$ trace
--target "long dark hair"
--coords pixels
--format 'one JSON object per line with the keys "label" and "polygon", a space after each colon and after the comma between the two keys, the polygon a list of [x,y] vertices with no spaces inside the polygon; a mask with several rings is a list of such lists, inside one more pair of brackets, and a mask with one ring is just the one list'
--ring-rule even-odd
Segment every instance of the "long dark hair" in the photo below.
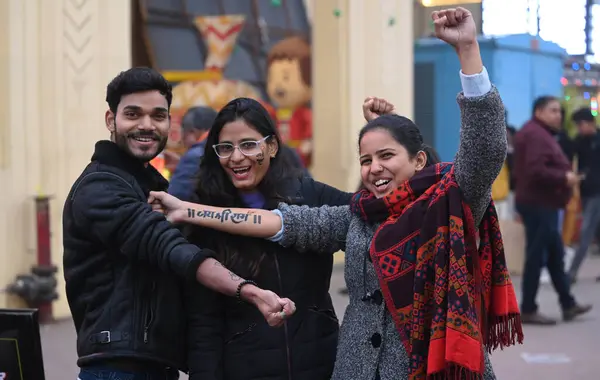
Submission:
{"label": "long dark hair", "polygon": [[394,114],[389,114],[380,116],[366,124],[360,131],[358,140],[359,146],[362,139],[367,132],[377,129],[381,129],[385,130],[401,145],[407,150],[408,154],[411,159],[417,155],[419,151],[424,151],[427,157],[426,167],[436,164],[441,162],[440,158],[435,149],[428,145],[424,144],[422,135],[417,125],[408,118]]}
{"label": "long dark hair", "polygon": [[[216,117],[207,137],[205,151],[200,166],[195,193],[197,203],[222,207],[246,207],[235,187],[221,165],[218,157],[212,146],[219,143],[219,136],[221,131],[226,124],[242,119],[247,125],[254,129],[264,137],[271,136],[266,143],[276,142],[280,148],[282,143],[273,121],[266,110],[258,101],[247,98],[238,98],[231,101],[220,110]],[[266,241],[239,236],[232,237],[227,234],[211,230],[210,233],[203,233],[201,228],[187,229],[189,240],[203,246],[211,245],[219,256],[219,260],[226,266],[241,275],[258,275],[258,269],[266,254],[265,249]],[[270,166],[265,176],[259,184],[257,189],[264,197],[268,204],[275,205],[280,201],[287,202],[285,187],[289,180],[300,175],[281,148],[275,157],[270,159]]]}

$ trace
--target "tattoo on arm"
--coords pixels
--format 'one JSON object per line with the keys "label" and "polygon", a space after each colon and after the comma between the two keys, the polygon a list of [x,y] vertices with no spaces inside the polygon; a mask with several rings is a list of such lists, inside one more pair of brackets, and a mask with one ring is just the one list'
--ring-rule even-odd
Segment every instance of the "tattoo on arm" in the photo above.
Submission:
{"label": "tattoo on arm", "polygon": [[242,278],[236,274],[232,272],[221,263],[218,261],[216,261],[214,265],[217,266],[219,266],[223,268],[228,270],[229,275],[232,281],[238,281],[242,280]]}
{"label": "tattoo on arm", "polygon": [[197,218],[212,219],[217,220],[223,223],[229,220],[234,224],[247,223],[258,224],[262,224],[262,216],[255,213],[251,211],[244,213],[235,213],[230,209],[226,209],[221,212],[217,212],[213,211],[198,209],[188,209],[187,213],[189,218]]}

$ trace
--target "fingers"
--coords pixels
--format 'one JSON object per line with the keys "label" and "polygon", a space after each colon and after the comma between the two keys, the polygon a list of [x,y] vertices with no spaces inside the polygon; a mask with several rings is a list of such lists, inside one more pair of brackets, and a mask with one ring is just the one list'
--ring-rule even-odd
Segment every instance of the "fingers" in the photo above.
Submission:
{"label": "fingers", "polygon": [[367,111],[380,115],[388,114],[394,111],[395,108],[394,105],[385,99],[381,98],[373,97],[368,97],[369,100],[364,103],[363,108]]}
{"label": "fingers", "polygon": [[151,202],[152,210],[155,211],[159,212],[163,214],[165,213],[165,212],[164,208],[163,208],[161,203],[159,202],[153,202],[152,204]]}
{"label": "fingers", "polygon": [[266,319],[269,326],[274,327],[279,327],[283,325],[286,319],[289,319],[296,311],[296,307],[294,302],[287,298],[279,299],[278,298],[278,302],[281,307],[281,311],[269,313]]}
{"label": "fingers", "polygon": [[295,313],[296,309],[295,303],[289,299],[287,298],[283,298],[285,299],[280,299],[279,302],[282,307],[282,312],[280,313],[283,313],[284,317],[288,317]]}
{"label": "fingers", "polygon": [[470,13],[466,8],[460,7],[455,8],[451,8],[438,11],[434,11],[431,16],[433,21],[436,26],[456,26],[460,24],[465,18],[469,17]]}
{"label": "fingers", "polygon": [[468,11],[464,8],[458,7],[460,8],[451,8],[439,11],[432,12],[432,19],[434,22],[434,26],[439,27],[445,26],[450,27],[459,25],[462,20],[468,15]]}
{"label": "fingers", "polygon": [[446,9],[446,14],[445,14],[448,20],[449,25],[452,26],[458,25],[458,22],[456,16],[456,9],[452,8],[447,10]]}
{"label": "fingers", "polygon": [[164,192],[160,191],[150,191],[148,201],[148,203],[152,203],[161,202],[163,198]]}
{"label": "fingers", "polygon": [[457,7],[455,12],[457,21],[460,23],[463,19],[467,18],[470,14],[468,10],[462,7]]}

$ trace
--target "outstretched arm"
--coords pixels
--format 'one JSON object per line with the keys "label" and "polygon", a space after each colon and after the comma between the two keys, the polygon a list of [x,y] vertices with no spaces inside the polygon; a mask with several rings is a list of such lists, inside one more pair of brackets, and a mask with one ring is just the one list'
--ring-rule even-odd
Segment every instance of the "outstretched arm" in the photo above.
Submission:
{"label": "outstretched arm", "polygon": [[301,252],[310,251],[332,254],[340,250],[344,250],[346,245],[346,240],[351,219],[351,214],[349,206],[323,206],[315,208],[311,208],[307,206],[292,206],[282,203],[275,212],[281,215],[284,222],[281,230],[274,236],[270,240],[278,242],[285,247],[292,247]]}
{"label": "outstretched arm", "polygon": [[66,210],[72,215],[73,221],[95,241],[108,246],[117,246],[120,252],[131,259],[149,263],[166,272],[170,272],[190,280],[194,279],[215,291],[231,296],[235,295],[239,291],[242,298],[256,306],[271,325],[280,325],[283,321],[280,314],[282,308],[286,315],[292,315],[294,308],[293,302],[276,296],[273,292],[261,289],[251,284],[245,283],[243,279],[231,272],[212,257],[214,252],[201,249],[187,241],[175,227],[166,221],[163,216],[153,211],[150,206],[142,201],[126,180],[112,173],[104,172],[96,172],[88,175],[78,182],[69,197]]}
{"label": "outstretched arm", "polygon": [[181,201],[181,203],[177,208],[171,209],[168,205],[166,210],[167,219],[174,223],[185,223],[198,225],[207,228],[223,231],[232,234],[263,238],[268,238],[274,236],[282,227],[282,221],[280,215],[271,211],[259,209],[233,208],[226,208],[210,206]]}
{"label": "outstretched arm", "polygon": [[182,201],[164,192],[151,192],[149,202],[154,204],[154,208],[166,214],[168,220],[174,223],[189,223],[226,232],[233,234],[265,238],[277,242],[286,247],[293,247],[301,251],[311,250],[326,253],[332,253],[344,248],[347,233],[351,217],[348,206],[323,206],[316,208],[310,208],[306,206],[290,206],[282,203],[277,210],[271,211],[256,209],[234,208],[223,208],[196,204]]}

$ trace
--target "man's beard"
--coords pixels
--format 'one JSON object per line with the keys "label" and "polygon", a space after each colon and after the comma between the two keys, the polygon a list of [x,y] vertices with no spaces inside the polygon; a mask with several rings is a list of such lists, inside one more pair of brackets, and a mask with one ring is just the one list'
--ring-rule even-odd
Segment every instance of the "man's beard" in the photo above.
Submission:
{"label": "man's beard", "polygon": [[[127,133],[119,133],[115,122],[114,142],[122,149],[130,155],[145,163],[150,161],[163,151],[167,144],[168,140],[168,136],[163,137],[152,131],[139,131]],[[151,138],[159,142],[156,150],[150,149],[146,151],[135,152],[129,147],[130,139],[135,137],[144,137]]]}

